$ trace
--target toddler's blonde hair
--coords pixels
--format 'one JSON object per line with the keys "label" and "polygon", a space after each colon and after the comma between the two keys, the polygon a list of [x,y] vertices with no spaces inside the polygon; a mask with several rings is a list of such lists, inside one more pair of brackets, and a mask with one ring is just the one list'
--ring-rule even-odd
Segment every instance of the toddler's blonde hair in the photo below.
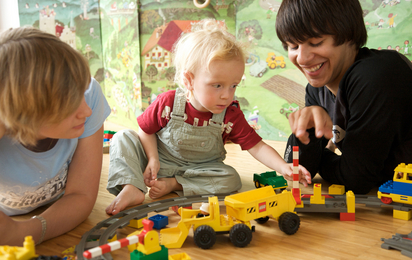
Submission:
{"label": "toddler's blonde hair", "polygon": [[173,64],[176,70],[175,81],[180,87],[185,87],[185,79],[184,74],[188,72],[194,74],[195,74],[196,70],[203,66],[209,71],[210,63],[214,60],[220,60],[227,61],[235,59],[239,59],[245,62],[245,46],[236,40],[235,36],[229,33],[224,26],[223,23],[212,19],[206,19],[194,24],[193,23],[191,32],[184,33],[174,45],[173,58]]}

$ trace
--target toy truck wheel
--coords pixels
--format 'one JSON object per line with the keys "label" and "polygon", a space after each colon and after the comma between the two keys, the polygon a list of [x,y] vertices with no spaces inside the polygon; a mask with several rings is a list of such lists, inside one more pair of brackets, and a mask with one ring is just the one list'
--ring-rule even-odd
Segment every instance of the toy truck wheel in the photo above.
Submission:
{"label": "toy truck wheel", "polygon": [[252,238],[252,231],[247,225],[243,224],[235,224],[230,230],[230,232],[229,237],[232,243],[237,247],[243,247],[247,246],[250,242]]}
{"label": "toy truck wheel", "polygon": [[208,249],[212,247],[215,244],[216,240],[216,234],[213,228],[207,225],[202,225],[197,228],[194,233],[194,240],[197,246],[203,249]]}
{"label": "toy truck wheel", "polygon": [[264,217],[260,218],[254,220],[259,224],[263,224],[266,223],[269,219],[269,217]]}
{"label": "toy truck wheel", "polygon": [[280,230],[289,235],[296,233],[299,228],[300,224],[300,219],[298,215],[294,213],[290,212],[285,212],[280,216],[278,220],[279,222],[279,226]]}
{"label": "toy truck wheel", "polygon": [[256,188],[260,188],[261,186],[260,182],[257,180],[255,182],[255,186]]}
{"label": "toy truck wheel", "polygon": [[291,115],[291,112],[287,112],[285,115],[288,120],[290,113]]}

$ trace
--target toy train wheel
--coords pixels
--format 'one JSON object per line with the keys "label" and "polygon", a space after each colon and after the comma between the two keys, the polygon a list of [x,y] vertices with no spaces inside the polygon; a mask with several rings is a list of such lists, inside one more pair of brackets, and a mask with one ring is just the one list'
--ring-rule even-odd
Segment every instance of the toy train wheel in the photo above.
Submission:
{"label": "toy train wheel", "polygon": [[381,197],[381,201],[385,204],[391,204],[393,202],[392,198],[386,197]]}
{"label": "toy train wheel", "polygon": [[264,217],[260,218],[254,220],[259,224],[263,224],[266,223],[269,219],[269,217]]}
{"label": "toy train wheel", "polygon": [[199,247],[203,249],[208,249],[212,247],[215,244],[216,240],[216,234],[213,228],[207,225],[202,225],[197,228],[194,233],[194,238],[195,244]]}
{"label": "toy train wheel", "polygon": [[257,180],[255,182],[255,186],[256,188],[260,188],[261,186],[260,182]]}
{"label": "toy train wheel", "polygon": [[285,212],[278,218],[279,226],[280,230],[289,235],[296,233],[299,228],[300,224],[300,219],[298,215],[294,213],[290,212]]}
{"label": "toy train wheel", "polygon": [[235,224],[230,230],[230,232],[229,237],[232,243],[237,247],[243,247],[247,246],[250,242],[252,238],[252,230],[245,224]]}

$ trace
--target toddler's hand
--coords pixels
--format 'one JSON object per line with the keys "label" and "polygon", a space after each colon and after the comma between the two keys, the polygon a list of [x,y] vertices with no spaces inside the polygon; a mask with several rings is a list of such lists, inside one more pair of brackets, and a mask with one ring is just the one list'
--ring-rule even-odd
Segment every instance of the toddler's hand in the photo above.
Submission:
{"label": "toddler's hand", "polygon": [[157,174],[160,168],[160,164],[159,160],[149,160],[148,164],[143,174],[145,186],[151,187],[156,179],[157,178]]}

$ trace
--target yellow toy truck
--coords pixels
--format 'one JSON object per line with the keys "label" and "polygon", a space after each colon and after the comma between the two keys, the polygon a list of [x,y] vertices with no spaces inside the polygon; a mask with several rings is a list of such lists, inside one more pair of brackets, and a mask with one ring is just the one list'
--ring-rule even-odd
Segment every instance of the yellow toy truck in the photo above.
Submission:
{"label": "yellow toy truck", "polygon": [[300,218],[294,211],[296,203],[291,192],[286,190],[277,195],[271,186],[267,186],[262,188],[232,195],[226,197],[224,201],[226,208],[226,215],[221,215],[220,212],[219,202],[217,197],[209,197],[209,215],[203,216],[201,210],[179,208],[179,212],[181,219],[176,227],[164,229],[160,230],[160,243],[169,248],[180,248],[186,239],[190,229],[193,225],[194,235],[194,240],[197,246],[203,249],[207,249],[212,247],[216,241],[216,234],[229,233],[229,237],[232,243],[238,247],[245,247],[250,243],[254,229],[250,223],[250,220],[258,219],[258,223],[263,223],[267,221],[270,216],[278,220],[280,230],[289,235],[296,233],[300,225]]}
{"label": "yellow toy truck", "polygon": [[267,56],[266,61],[270,69],[274,69],[277,67],[284,68],[286,67],[286,63],[283,56],[276,56],[274,52],[270,52],[269,54],[268,52],[268,58]]}

